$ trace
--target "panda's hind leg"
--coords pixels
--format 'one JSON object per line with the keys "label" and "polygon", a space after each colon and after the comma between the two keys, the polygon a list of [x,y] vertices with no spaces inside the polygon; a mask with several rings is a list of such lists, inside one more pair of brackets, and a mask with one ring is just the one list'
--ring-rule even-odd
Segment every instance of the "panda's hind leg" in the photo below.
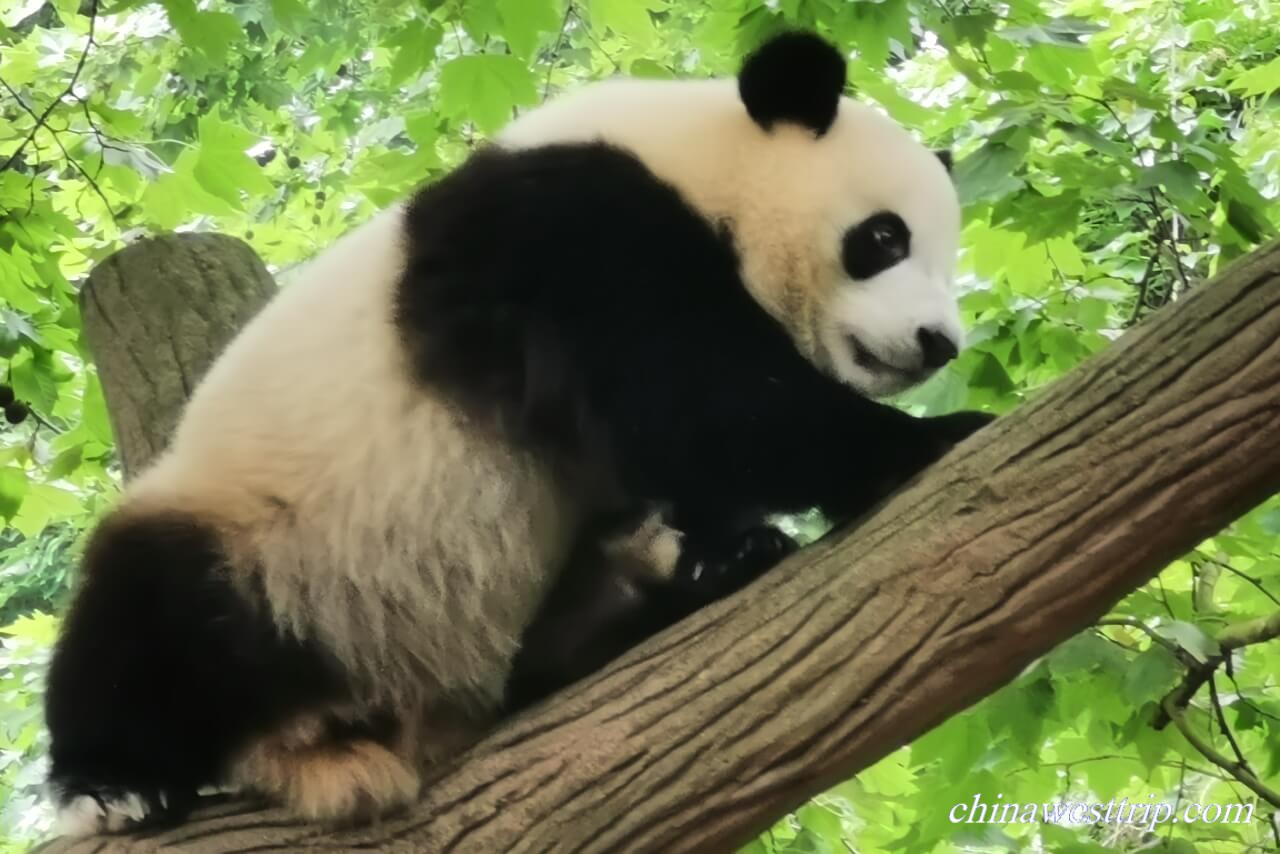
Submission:
{"label": "panda's hind leg", "polygon": [[692,531],[675,527],[669,508],[645,505],[638,515],[625,513],[621,519],[602,520],[596,528],[587,531],[530,626],[526,630],[507,685],[507,712],[518,711],[598,670],[640,642],[677,623],[704,606],[746,586],[799,547],[792,538],[762,520],[752,525],[731,527],[705,526]]}
{"label": "panda's hind leg", "polygon": [[255,740],[233,763],[230,776],[231,785],[253,791],[274,802],[282,804],[292,813],[307,820],[345,824],[373,820],[409,805],[418,795],[422,782],[413,756],[406,756],[396,721],[385,716],[353,721],[338,711],[328,715],[304,713],[269,735]]}
{"label": "panda's hind leg", "polygon": [[234,566],[225,536],[217,526],[193,514],[126,506],[105,520],[90,537],[75,598],[64,620],[48,676],[44,708],[51,738],[49,787],[63,833],[79,835],[180,818],[203,786],[220,784],[235,753],[263,732],[271,732],[301,711],[340,701],[347,688],[331,659],[314,646],[281,633],[262,600],[241,582],[253,579],[252,566]]}

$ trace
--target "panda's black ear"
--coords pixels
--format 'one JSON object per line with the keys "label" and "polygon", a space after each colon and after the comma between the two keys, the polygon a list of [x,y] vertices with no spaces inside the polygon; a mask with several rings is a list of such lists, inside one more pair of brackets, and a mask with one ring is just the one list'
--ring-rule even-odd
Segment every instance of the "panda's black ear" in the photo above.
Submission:
{"label": "panda's black ear", "polygon": [[948,173],[952,173],[954,162],[952,152],[949,150],[936,150],[934,153],[944,166]]}
{"label": "panda's black ear", "polygon": [[820,137],[835,121],[846,78],[846,61],[837,49],[812,33],[792,32],[776,36],[763,44],[745,60],[738,77],[739,94],[751,118],[767,131],[777,122],[792,122],[811,129]]}

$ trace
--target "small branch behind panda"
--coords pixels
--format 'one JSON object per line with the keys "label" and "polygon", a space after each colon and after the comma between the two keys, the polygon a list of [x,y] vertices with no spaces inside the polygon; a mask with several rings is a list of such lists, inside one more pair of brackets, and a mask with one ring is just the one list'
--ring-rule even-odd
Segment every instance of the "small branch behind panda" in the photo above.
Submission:
{"label": "small branch behind panda", "polygon": [[614,73],[621,73],[623,69],[617,61],[605,50],[593,31],[591,22],[582,18],[581,12],[570,5],[574,13],[583,24],[583,29],[588,38],[604,58],[608,60],[613,67]]}
{"label": "small branch behind panda", "polygon": [[546,59],[547,65],[547,71],[544,83],[544,90],[542,94],[542,101],[545,102],[549,96],[552,74],[558,61],[571,16],[574,11],[574,3],[566,3],[566,7],[555,43]]}

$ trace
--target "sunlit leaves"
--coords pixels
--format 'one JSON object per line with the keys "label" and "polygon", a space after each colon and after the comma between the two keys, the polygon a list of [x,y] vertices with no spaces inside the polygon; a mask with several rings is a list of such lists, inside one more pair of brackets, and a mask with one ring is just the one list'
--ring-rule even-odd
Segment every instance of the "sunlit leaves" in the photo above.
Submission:
{"label": "sunlit leaves", "polygon": [[308,21],[308,11],[302,0],[270,0],[270,7],[276,23],[282,31],[297,35],[304,30]]}
{"label": "sunlit leaves", "polygon": [[221,63],[226,61],[232,46],[244,37],[243,29],[235,16],[227,12],[198,10],[194,0],[161,0],[174,27],[188,46],[204,55],[210,62]]}
{"label": "sunlit leaves", "polygon": [[886,0],[878,3],[857,3],[846,6],[846,13],[837,19],[836,25],[840,34],[858,48],[859,58],[871,68],[882,68],[895,46],[900,50],[911,43],[911,10],[906,0]]}
{"label": "sunlit leaves", "polygon": [[1135,185],[1139,190],[1159,186],[1167,190],[1176,201],[1194,203],[1202,199],[1202,179],[1198,171],[1184,161],[1176,160],[1163,162],[1143,170],[1137,180]]}
{"label": "sunlit leaves", "polygon": [[649,8],[662,8],[661,3],[656,0],[589,0],[589,7],[592,24],[602,29],[607,29],[627,38],[642,44],[648,44],[654,37],[654,31],[649,12]]}
{"label": "sunlit leaves", "polygon": [[1133,660],[1124,677],[1124,693],[1126,698],[1134,708],[1139,708],[1146,702],[1157,700],[1171,687],[1177,675],[1181,672],[1176,660],[1163,646],[1152,646]]}
{"label": "sunlit leaves", "polygon": [[563,15],[562,4],[556,0],[498,0],[497,7],[503,23],[503,32],[514,53],[525,60],[532,56],[542,34],[555,32],[560,28]]}
{"label": "sunlit leaves", "polygon": [[526,64],[513,56],[491,55],[461,56],[450,61],[441,69],[440,94],[440,109],[444,114],[457,118],[470,118],[483,132],[492,133],[509,121],[516,106],[536,103],[538,99],[535,79]]}
{"label": "sunlit leaves", "polygon": [[996,199],[1020,189],[1024,182],[1014,174],[1023,159],[1023,154],[1007,145],[992,143],[982,147],[956,164],[954,175],[962,202],[971,203]]}
{"label": "sunlit leaves", "polygon": [[434,62],[436,49],[443,39],[443,30],[436,22],[428,23],[415,18],[403,25],[400,29],[386,44],[394,50],[394,59],[391,66],[389,81],[392,86],[398,86],[410,79],[412,75],[422,72]]}
{"label": "sunlit leaves", "polygon": [[272,187],[255,161],[245,152],[259,140],[253,134],[222,119],[214,112],[199,119],[199,157],[193,169],[194,176],[207,191],[239,208],[243,194],[261,194],[270,192]]}
{"label": "sunlit leaves", "polygon": [[21,506],[29,489],[29,480],[26,474],[22,469],[12,465],[2,465],[0,469],[0,517],[7,522],[17,513]]}
{"label": "sunlit leaves", "polygon": [[1280,56],[1266,64],[1242,71],[1232,81],[1231,88],[1241,91],[1246,96],[1266,95],[1280,89]]}

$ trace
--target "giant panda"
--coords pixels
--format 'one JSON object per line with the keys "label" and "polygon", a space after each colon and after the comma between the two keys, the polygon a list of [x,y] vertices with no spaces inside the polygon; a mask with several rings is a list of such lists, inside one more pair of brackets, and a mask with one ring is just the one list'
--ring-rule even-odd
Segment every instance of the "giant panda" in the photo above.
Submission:
{"label": "giant panda", "polygon": [[[767,514],[817,506],[836,519],[860,512],[988,420],[977,413],[918,419],[874,399],[914,385],[956,355],[963,337],[950,284],[961,216],[945,164],[896,123],[842,95],[846,64],[838,51],[813,35],[788,33],[768,41],[745,60],[736,80],[597,83],[522,116],[454,171],[339,240],[246,326],[197,386],[167,449],[92,533],[47,679],[46,716],[51,738],[50,786],[66,832],[84,834],[183,811],[203,784],[255,790],[307,819],[348,820],[383,814],[414,799],[427,766],[457,752],[507,710],[514,663],[553,641],[594,577],[578,555],[610,512],[665,507],[659,529],[679,532],[678,553],[654,564],[729,567],[740,584],[787,549],[760,528]],[[577,676],[580,637],[530,680],[543,688]],[[621,647],[689,608],[640,597],[663,613]],[[673,597],[705,598],[695,571],[669,587]]]}

